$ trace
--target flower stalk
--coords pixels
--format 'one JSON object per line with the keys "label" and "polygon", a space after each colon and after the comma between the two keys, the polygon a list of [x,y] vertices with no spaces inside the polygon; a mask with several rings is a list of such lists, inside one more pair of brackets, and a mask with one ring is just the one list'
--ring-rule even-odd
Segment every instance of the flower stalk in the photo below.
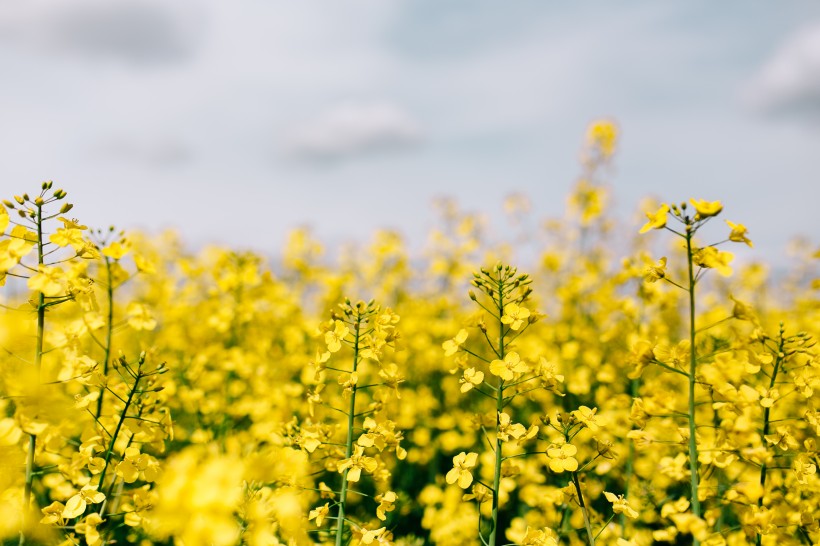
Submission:
{"label": "flower stalk", "polygon": [[[348,475],[351,468],[346,468],[342,475],[342,482],[338,504],[337,523],[335,542],[336,546],[341,546],[343,542],[344,531],[345,527],[345,516],[347,504],[348,482]],[[350,459],[353,453],[353,446],[354,428],[356,412],[356,394],[359,387],[354,383],[351,387],[350,397],[347,415],[347,428],[345,450],[345,458]],[[354,320],[353,345],[353,357],[352,374],[357,373],[359,360],[360,336],[362,322],[363,318],[360,310],[357,309]]]}

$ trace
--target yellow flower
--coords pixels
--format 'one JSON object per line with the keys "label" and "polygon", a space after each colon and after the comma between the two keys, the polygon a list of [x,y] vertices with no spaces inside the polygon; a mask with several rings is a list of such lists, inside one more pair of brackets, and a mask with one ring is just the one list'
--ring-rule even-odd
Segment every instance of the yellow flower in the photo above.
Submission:
{"label": "yellow flower", "polygon": [[513,379],[515,374],[529,371],[529,367],[525,362],[521,360],[517,352],[514,351],[507,354],[504,358],[504,360],[495,360],[490,363],[490,372],[494,375],[500,377],[506,381]]}
{"label": "yellow flower", "polygon": [[358,445],[354,445],[354,452],[350,458],[342,460],[338,466],[338,470],[341,474],[347,471],[347,481],[352,482],[358,482],[360,478],[362,469],[370,473],[376,470],[378,464],[375,458],[364,455],[364,448]]}
{"label": "yellow flower", "polygon": [[130,246],[127,242],[121,241],[115,241],[108,246],[102,250],[102,254],[106,256],[115,260],[119,260],[124,256],[130,251]]}
{"label": "yellow flower", "polygon": [[730,227],[731,231],[729,236],[729,240],[735,242],[741,242],[746,243],[749,247],[753,247],[753,243],[748,239],[747,234],[747,228],[742,224],[736,224],[728,220],[726,220],[727,225]]}
{"label": "yellow flower", "polygon": [[102,544],[102,538],[97,528],[103,521],[100,515],[96,513],[91,513],[84,520],[78,523],[75,527],[75,531],[80,534],[85,535],[85,541],[88,546],[97,546]]}
{"label": "yellow flower", "polygon": [[580,421],[591,431],[596,431],[600,428],[595,418],[595,413],[597,412],[597,408],[590,409],[588,406],[580,406],[579,409],[571,412],[574,417]]}
{"label": "yellow flower", "polygon": [[795,459],[793,463],[793,470],[798,483],[802,485],[808,484],[809,478],[817,473],[817,467],[806,454],[800,454]]}
{"label": "yellow flower", "polygon": [[617,141],[618,133],[618,129],[615,123],[609,120],[595,120],[589,127],[587,131],[587,140],[590,146],[598,149],[603,157],[610,157],[614,152]]}
{"label": "yellow flower", "polygon": [[717,250],[715,247],[709,246],[697,250],[693,257],[693,262],[697,265],[704,268],[713,268],[721,275],[727,277],[732,274],[732,268],[728,265],[733,259],[733,254],[731,253]]}
{"label": "yellow flower", "polygon": [[529,310],[514,303],[510,303],[505,307],[504,314],[501,318],[501,322],[510,326],[511,330],[519,330],[526,320],[531,314]]}
{"label": "yellow flower", "polygon": [[146,306],[137,302],[132,302],[127,305],[126,312],[128,316],[128,324],[136,330],[152,330],[156,327],[157,323],[150,309]]}
{"label": "yellow flower", "polygon": [[48,525],[65,525],[65,519],[62,514],[65,508],[65,507],[61,502],[55,501],[50,504],[50,505],[40,509],[44,516],[40,521],[40,523]]}
{"label": "yellow flower", "polygon": [[499,412],[498,417],[498,436],[502,441],[507,442],[512,438],[518,440],[525,436],[528,431],[521,423],[512,423],[510,415],[504,412]]}
{"label": "yellow flower", "polygon": [[458,483],[458,486],[464,489],[468,488],[473,481],[473,477],[470,470],[476,466],[477,462],[478,454],[474,452],[467,453],[461,452],[453,458],[454,468],[449,471],[446,476],[446,483],[451,484]]}
{"label": "yellow flower", "polygon": [[695,207],[697,213],[694,220],[699,220],[718,215],[722,210],[723,207],[720,201],[709,202],[701,199],[701,200],[690,199],[690,203]]}
{"label": "yellow flower", "polygon": [[28,287],[32,290],[42,292],[44,296],[50,297],[62,295],[65,291],[64,284],[64,275],[62,270],[56,267],[52,267],[41,265],[38,268],[38,273],[28,279]]}
{"label": "yellow flower", "polygon": [[574,472],[578,467],[578,462],[574,457],[577,452],[577,448],[571,444],[566,443],[558,445],[553,444],[548,448],[547,453],[549,460],[549,466],[552,471],[556,473],[561,473],[565,471]]}
{"label": "yellow flower", "polygon": [[97,504],[103,502],[106,497],[102,492],[97,491],[97,486],[86,485],[76,494],[67,501],[62,513],[63,519],[71,519],[82,515],[85,511],[88,504]]}
{"label": "yellow flower", "polygon": [[480,385],[484,379],[484,373],[480,371],[477,371],[472,367],[465,370],[463,376],[460,380],[461,386],[460,390],[462,393],[466,393],[474,387]]}
{"label": "yellow flower", "polygon": [[604,494],[608,501],[613,504],[613,510],[615,514],[623,513],[627,517],[635,519],[640,515],[634,508],[633,509],[623,495],[617,495],[605,491]]}
{"label": "yellow flower", "polygon": [[49,237],[49,241],[60,247],[72,246],[76,250],[82,249],[85,245],[85,241],[80,230],[74,229],[61,228]]}
{"label": "yellow flower", "polygon": [[633,402],[629,418],[633,423],[641,429],[644,429],[650,416],[647,412],[642,398],[633,398]]}
{"label": "yellow flower", "polygon": [[358,537],[359,542],[363,544],[371,544],[375,541],[382,543],[381,539],[386,533],[386,528],[382,527],[374,530],[370,530],[365,527],[362,527],[358,529],[354,529],[354,535]]}
{"label": "yellow flower", "polygon": [[667,258],[662,256],[656,265],[649,265],[644,269],[643,278],[645,283],[653,283],[666,277]]}
{"label": "yellow flower", "polygon": [[342,386],[345,396],[351,395],[354,387],[358,384],[358,372],[351,372],[347,380],[343,376],[338,379],[339,384]]}
{"label": "yellow flower", "polygon": [[397,499],[397,494],[392,491],[388,491],[383,494],[375,497],[375,500],[380,503],[377,507],[377,517],[382,521],[386,521],[386,513],[395,510],[395,503]]}
{"label": "yellow flower", "polygon": [[559,543],[553,532],[549,529],[533,529],[527,526],[525,535],[521,541],[521,546],[558,546]]}
{"label": "yellow flower", "polygon": [[468,336],[467,330],[461,329],[453,339],[445,341],[442,345],[445,352],[445,356],[450,356],[454,354],[458,351],[460,347],[466,340]]}
{"label": "yellow flower", "polygon": [[349,329],[341,320],[335,320],[333,330],[325,331],[325,343],[327,344],[329,352],[334,353],[340,351],[342,340],[349,334]]}
{"label": "yellow flower", "polygon": [[668,205],[664,203],[660,207],[655,213],[645,213],[649,220],[638,232],[642,234],[654,229],[661,229],[666,226],[667,218],[670,209]]}
{"label": "yellow flower", "polygon": [[325,503],[325,505],[314,509],[309,512],[309,520],[315,519],[315,523],[317,526],[321,526],[323,522],[325,517],[329,514],[329,503]]}

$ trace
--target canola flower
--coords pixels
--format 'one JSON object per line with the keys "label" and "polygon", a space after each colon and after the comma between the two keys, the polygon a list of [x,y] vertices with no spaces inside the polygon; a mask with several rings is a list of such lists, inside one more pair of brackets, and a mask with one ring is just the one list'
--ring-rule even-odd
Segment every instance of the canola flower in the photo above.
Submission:
{"label": "canola flower", "polygon": [[[630,226],[636,251],[617,257],[612,250],[613,227],[604,180],[618,137],[601,127],[590,139],[566,223],[545,225],[528,275],[504,264],[480,268],[510,254],[493,242],[480,218],[448,205],[423,260],[416,260],[396,233],[376,233],[371,244],[327,261],[321,244],[304,229],[292,234],[281,265],[270,267],[260,255],[216,247],[191,254],[173,234],[153,238],[85,225],[61,212],[66,196],[49,186],[9,199],[0,213],[0,323],[0,536],[5,542],[37,544],[376,544],[456,546],[481,543],[530,545],[795,544],[820,542],[817,447],[820,434],[817,248],[805,248],[804,264],[773,291],[764,266],[730,256],[751,251],[750,229],[740,223],[720,222],[724,203],[699,199],[652,208],[646,222]],[[681,243],[652,256],[640,240],[663,234]],[[707,223],[720,234],[715,243],[701,241]],[[367,294],[374,302],[345,301],[349,293]],[[42,206],[42,234],[35,227]]]}

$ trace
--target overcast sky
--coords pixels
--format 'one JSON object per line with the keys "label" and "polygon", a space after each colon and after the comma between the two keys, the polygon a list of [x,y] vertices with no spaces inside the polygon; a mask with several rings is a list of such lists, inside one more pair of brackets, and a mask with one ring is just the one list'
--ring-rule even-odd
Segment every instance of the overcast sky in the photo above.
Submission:
{"label": "overcast sky", "polygon": [[499,217],[501,199],[513,191],[530,195],[537,216],[559,216],[578,171],[578,152],[588,122],[602,116],[617,119],[623,134],[612,180],[619,214],[628,219],[644,195],[674,202],[691,197],[723,200],[727,218],[747,225],[759,256],[777,258],[792,235],[803,234],[816,242],[820,227],[820,2],[598,1],[594,2],[451,0],[368,1],[176,0],[0,0],[0,186],[3,196],[30,191],[49,178],[69,192],[79,218],[90,225],[149,228],[176,227],[194,244],[217,241],[277,254],[290,227],[309,224],[327,242],[366,238],[375,227],[399,228],[412,241],[421,241],[432,222],[431,201],[441,195],[453,196],[465,209]]}

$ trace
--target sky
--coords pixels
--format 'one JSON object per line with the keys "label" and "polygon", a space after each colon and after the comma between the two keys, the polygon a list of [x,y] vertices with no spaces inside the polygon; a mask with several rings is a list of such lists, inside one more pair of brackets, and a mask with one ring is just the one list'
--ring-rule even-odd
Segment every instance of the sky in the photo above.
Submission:
{"label": "sky", "polygon": [[815,243],[820,232],[820,2],[694,1],[687,2],[424,0],[366,1],[166,0],[0,0],[0,188],[4,197],[37,189],[44,179],[68,190],[77,217],[90,226],[158,230],[173,226],[193,245],[216,242],[278,254],[291,227],[308,226],[328,244],[367,240],[375,228],[397,229],[412,243],[422,241],[435,220],[431,201],[442,196],[454,198],[464,210],[486,214],[498,226],[505,195],[526,193],[538,217],[562,216],[569,190],[579,175],[579,152],[588,123],[601,117],[616,119],[622,136],[610,177],[616,213],[638,229],[638,205],[647,195],[670,203],[692,197],[723,201],[726,218],[747,225],[756,257],[779,260],[793,236],[802,235]]}

